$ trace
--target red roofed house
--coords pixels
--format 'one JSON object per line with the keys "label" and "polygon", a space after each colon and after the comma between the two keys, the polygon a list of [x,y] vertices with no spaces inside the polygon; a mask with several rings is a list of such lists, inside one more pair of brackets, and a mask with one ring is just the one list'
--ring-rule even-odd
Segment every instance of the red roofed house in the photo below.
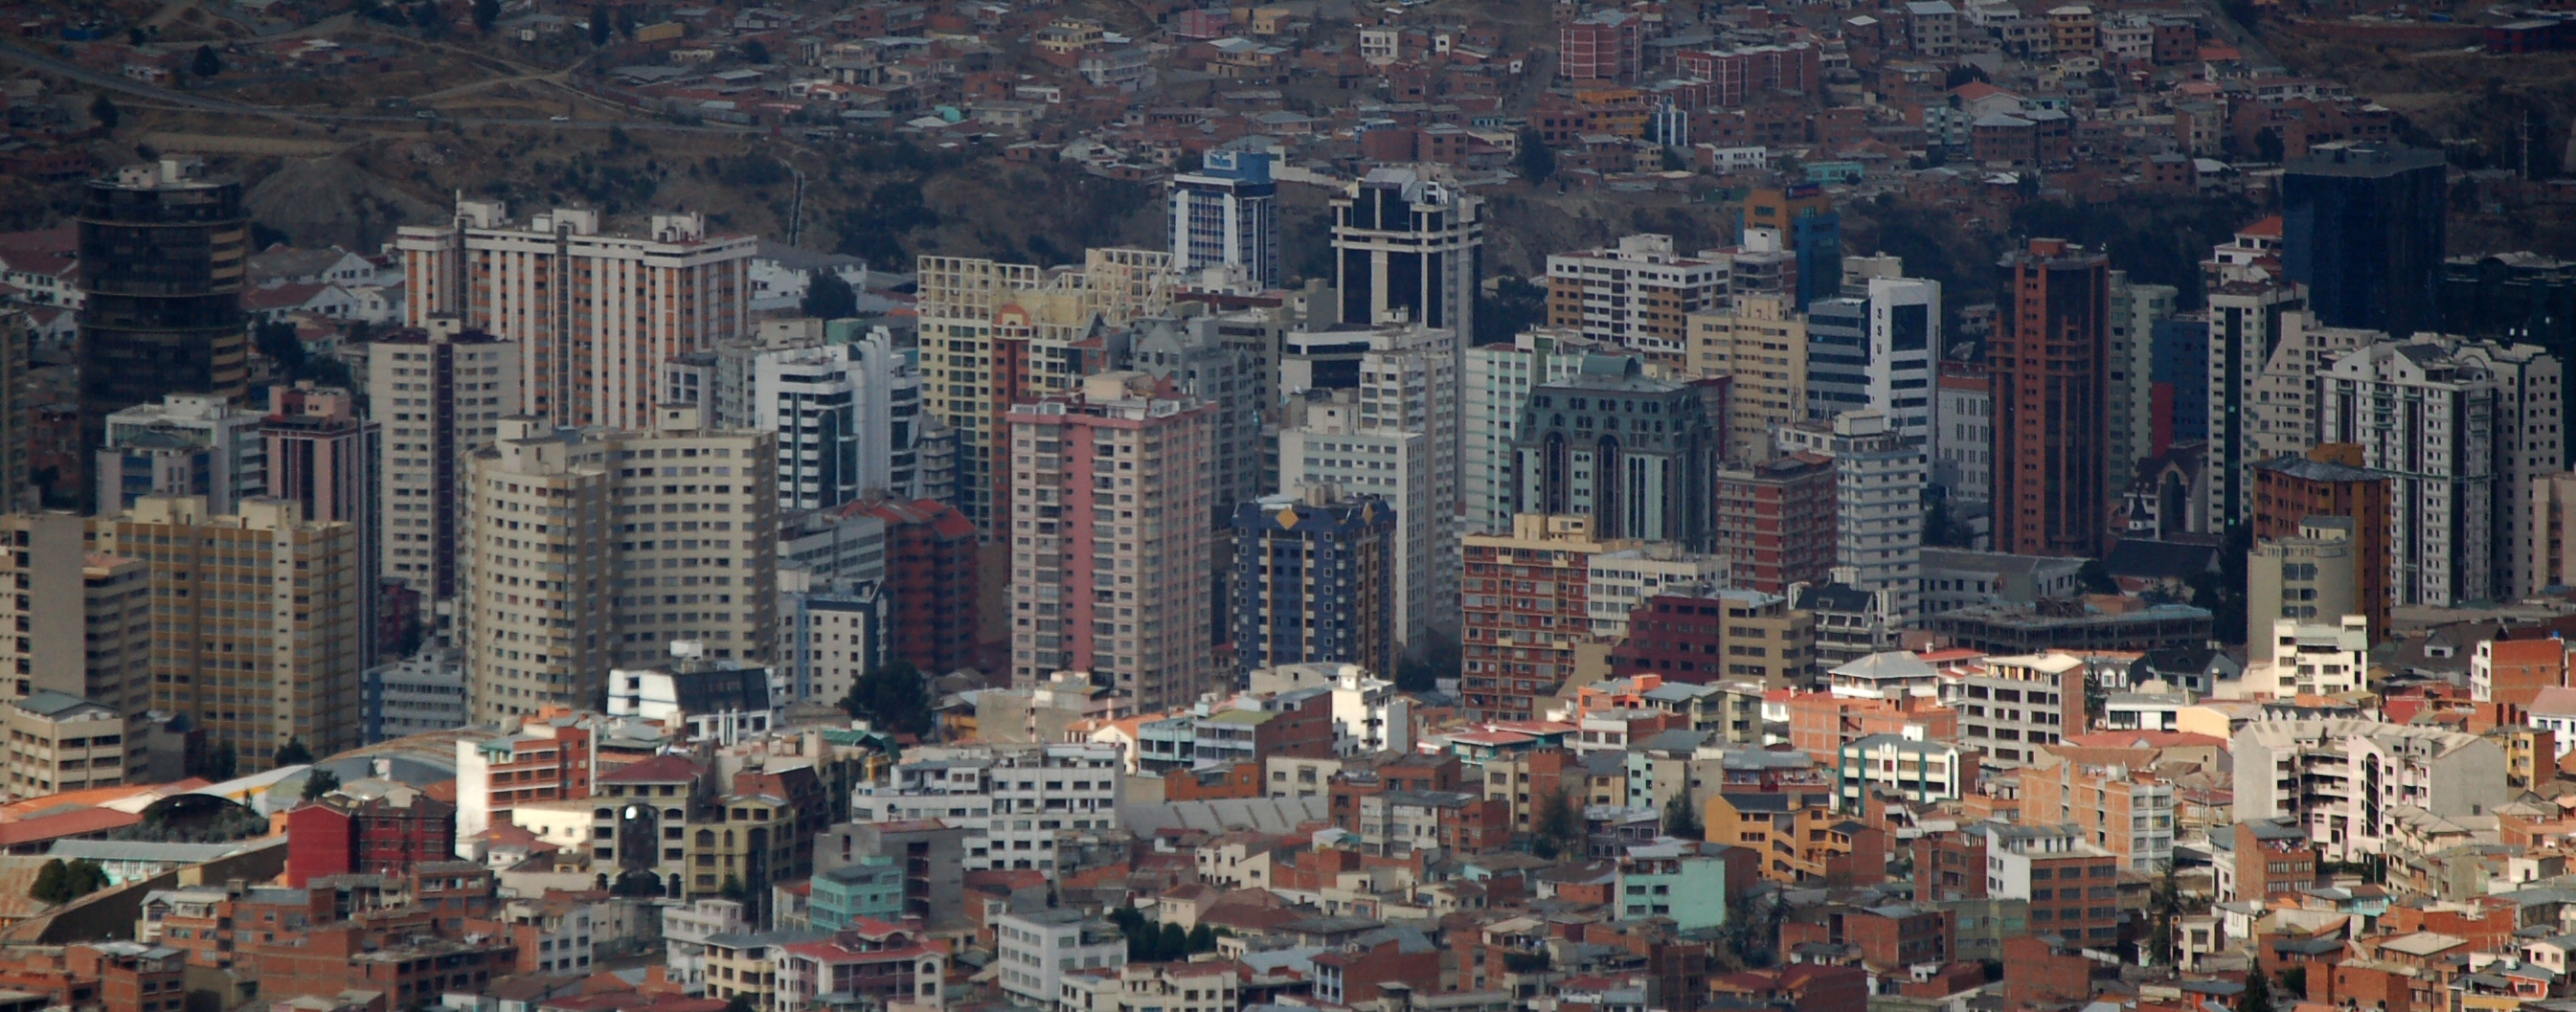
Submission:
{"label": "red roofed house", "polygon": [[946,1000],[942,982],[948,955],[925,944],[916,929],[860,917],[848,928],[824,940],[785,946],[780,962],[774,1012],[801,1012],[821,1006],[845,1007],[855,998],[873,999],[867,1004],[886,1006],[899,1002],[942,1008]]}

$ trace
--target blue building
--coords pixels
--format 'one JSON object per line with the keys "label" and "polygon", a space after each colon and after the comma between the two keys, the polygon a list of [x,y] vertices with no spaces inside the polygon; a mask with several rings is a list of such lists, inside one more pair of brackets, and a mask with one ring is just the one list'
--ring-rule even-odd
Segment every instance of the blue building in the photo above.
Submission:
{"label": "blue building", "polygon": [[1755,188],[1743,205],[1740,229],[1745,232],[1760,229],[1776,232],[1782,250],[1794,256],[1797,276],[1791,289],[1797,308],[1804,312],[1814,300],[1838,297],[1841,293],[1843,247],[1838,210],[1819,184],[1809,182],[1782,188]]}
{"label": "blue building", "polygon": [[1175,269],[1193,271],[1222,266],[1240,269],[1247,278],[1265,287],[1278,287],[1282,281],[1277,218],[1277,189],[1271,175],[1271,156],[1266,152],[1220,149],[1205,152],[1200,171],[1175,175],[1170,184],[1170,248]]}
{"label": "blue building", "polygon": [[858,918],[897,923],[904,917],[904,867],[891,856],[866,855],[858,863],[818,873],[812,876],[809,915],[814,929],[836,931],[850,926]]}
{"label": "blue building", "polygon": [[1396,510],[1378,498],[1342,496],[1325,487],[1309,485],[1300,496],[1273,495],[1240,506],[1232,522],[1236,548],[1232,571],[1232,637],[1242,671],[1288,664],[1322,662],[1357,664],[1383,677],[1391,676],[1395,662]]}
{"label": "blue building", "polygon": [[2290,280],[2308,285],[2310,308],[2323,325],[2382,330],[2398,338],[2440,326],[2438,288],[2445,257],[2446,163],[2440,150],[2344,142],[2317,146],[2308,158],[2288,163],[2280,184],[2283,210],[2283,263]]}
{"label": "blue building", "polygon": [[2154,429],[2168,444],[2207,440],[2210,392],[2208,371],[2209,331],[2207,320],[2197,313],[2156,320],[2151,337],[2150,379]]}

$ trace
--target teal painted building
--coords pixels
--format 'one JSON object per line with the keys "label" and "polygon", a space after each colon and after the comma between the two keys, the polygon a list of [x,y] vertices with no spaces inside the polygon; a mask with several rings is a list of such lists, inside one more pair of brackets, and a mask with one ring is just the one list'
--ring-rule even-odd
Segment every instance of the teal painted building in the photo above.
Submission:
{"label": "teal painted building", "polygon": [[1621,920],[1641,920],[1651,917],[1669,917],[1681,931],[1724,926],[1729,906],[1726,862],[1716,853],[1724,846],[1667,838],[1648,845],[1631,847],[1619,862],[1617,910]]}
{"label": "teal painted building", "polygon": [[810,917],[813,928],[820,930],[841,930],[861,918],[887,922],[900,922],[904,907],[903,870],[893,857],[874,855],[862,858],[860,863],[816,874],[811,881]]}

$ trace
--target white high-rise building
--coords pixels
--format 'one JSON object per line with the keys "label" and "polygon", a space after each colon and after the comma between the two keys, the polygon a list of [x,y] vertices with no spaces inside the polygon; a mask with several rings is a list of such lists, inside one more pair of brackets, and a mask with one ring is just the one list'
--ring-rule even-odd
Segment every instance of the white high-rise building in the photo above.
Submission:
{"label": "white high-rise building", "polygon": [[1277,190],[1270,173],[1271,154],[1261,151],[1218,149],[1204,153],[1200,171],[1176,174],[1169,185],[1170,243],[1173,270],[1189,273],[1224,267],[1262,288],[1277,288],[1282,280],[1277,214]]}
{"label": "white high-rise building", "polygon": [[406,584],[435,603],[454,598],[457,564],[463,552],[459,540],[461,458],[493,441],[501,417],[515,413],[520,402],[519,351],[486,332],[464,329],[454,316],[437,316],[424,327],[395,330],[375,337],[368,352],[366,385],[372,419],[382,427],[381,456],[377,469],[379,573]]}
{"label": "white high-rise building", "polygon": [[1356,387],[1334,389],[1310,388],[1292,395],[1280,437],[1280,493],[1292,494],[1305,485],[1324,485],[1352,495],[1379,497],[1395,507],[1397,521],[1398,637],[1409,644],[1426,629],[1448,627],[1456,613],[1459,568],[1458,359],[1455,335],[1445,330],[1411,326],[1368,330],[1369,349],[1356,357]]}
{"label": "white high-rise building", "polygon": [[752,361],[752,427],[776,434],[778,506],[783,509],[824,509],[883,493],[912,500],[925,494],[920,484],[921,380],[910,350],[893,348],[891,336],[881,331],[850,342],[761,352]]}
{"label": "white high-rise building", "polygon": [[1461,411],[1463,492],[1466,504],[1461,533],[1509,533],[1517,480],[1513,473],[1515,431],[1528,398],[1535,387],[1563,381],[1580,372],[1587,353],[1613,349],[1559,327],[1525,331],[1511,341],[1466,349]]}
{"label": "white high-rise building", "polygon": [[598,697],[611,668],[659,663],[672,640],[698,640],[712,659],[765,662],[775,641],[777,519],[770,433],[704,431],[694,407],[665,409],[654,431],[558,430],[525,415],[501,419],[494,443],[466,457],[456,614],[474,717],[479,722],[509,719],[552,705],[585,706]]}
{"label": "white high-rise building", "polygon": [[1898,621],[1910,620],[1917,612],[1921,594],[1923,521],[1922,498],[1930,467],[1928,450],[1895,432],[1884,415],[1874,410],[1838,414],[1828,426],[1810,422],[1778,431],[1781,453],[1809,452],[1834,458],[1837,476],[1836,567],[1850,572],[1849,583],[1862,590],[1889,593]]}
{"label": "white high-rise building", "polygon": [[1715,309],[1727,290],[1727,264],[1717,260],[1676,255],[1673,237],[1657,233],[1623,236],[1615,246],[1547,256],[1549,326],[1577,331],[1585,338],[1629,348],[1663,365],[1678,367],[1685,363],[1689,314]]}
{"label": "white high-rise building", "polygon": [[484,330],[510,343],[520,354],[521,400],[513,409],[563,426],[652,427],[665,362],[748,331],[749,265],[758,244],[753,236],[710,236],[702,214],[655,214],[640,235],[605,234],[596,210],[558,208],[515,224],[500,201],[460,201],[446,224],[401,227],[394,242],[403,259],[407,325],[426,328],[432,315],[454,315],[468,328]]}
{"label": "white high-rise building", "polygon": [[2531,554],[2532,516],[2529,506],[2535,486],[2560,469],[2563,424],[2560,363],[2538,347],[2421,335],[2405,341],[2384,341],[2337,357],[2323,373],[2318,442],[2358,444],[2363,466],[2389,473],[2392,601],[2401,605],[2453,606],[2520,593]]}
{"label": "white high-rise building", "polygon": [[[2275,215],[2241,229],[2228,244],[2220,244],[2202,265],[2207,295],[2208,413],[2207,417],[2209,522],[2215,530],[2251,520],[2254,510],[2254,464],[2269,457],[2258,445],[2258,380],[2273,364],[2286,314],[2305,308],[2305,289],[2289,281],[2282,265],[2281,219]],[[2292,343],[2293,358],[2280,365],[2304,367],[2309,377],[2330,357],[2311,353],[2321,350]]]}
{"label": "white high-rise building", "polygon": [[1909,445],[1920,447],[1930,442],[1933,420],[1934,372],[1942,344],[1941,286],[1938,281],[1908,278],[1878,278],[1868,281],[1869,362],[1866,368],[1868,408],[1884,415],[1887,427]]}
{"label": "white high-rise building", "polygon": [[1707,593],[1726,586],[1731,565],[1722,557],[1686,552],[1670,542],[1653,542],[1637,547],[1591,554],[1586,583],[1586,610],[1594,637],[1614,642],[1627,638],[1631,614],[1649,599],[1661,594]]}

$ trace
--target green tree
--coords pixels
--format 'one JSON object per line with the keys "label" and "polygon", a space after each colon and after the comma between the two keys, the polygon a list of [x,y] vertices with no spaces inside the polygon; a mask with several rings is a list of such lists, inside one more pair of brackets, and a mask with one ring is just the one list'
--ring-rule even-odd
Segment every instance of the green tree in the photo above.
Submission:
{"label": "green tree", "polygon": [[768,64],[771,60],[771,55],[766,44],[756,39],[744,40],[741,50],[744,60],[752,64]]}
{"label": "green tree", "polygon": [[2119,594],[2121,589],[2101,559],[2087,559],[2075,575],[2084,592],[2092,594],[2113,595]]}
{"label": "green tree", "polygon": [[611,29],[609,8],[604,4],[598,4],[593,7],[589,20],[589,37],[593,47],[604,47],[609,40]]}
{"label": "green tree", "polygon": [[282,322],[265,322],[255,325],[253,333],[255,347],[258,352],[277,362],[281,371],[291,375],[300,371],[306,366],[307,352],[293,324]]}
{"label": "green tree", "polygon": [[479,32],[490,33],[496,28],[501,9],[500,0],[474,0],[472,7],[472,20]]}
{"label": "green tree", "polygon": [[88,109],[92,118],[102,130],[113,131],[117,126],[121,118],[121,110],[113,102],[105,92],[99,92]]}
{"label": "green tree", "polygon": [[851,716],[872,721],[880,730],[920,735],[928,732],[932,723],[931,700],[922,674],[910,661],[899,659],[867,672],[854,683],[849,694],[840,704]]}
{"label": "green tree", "polygon": [[2174,936],[2180,911],[2180,893],[2177,866],[2168,859],[2161,867],[2161,873],[2150,897],[2150,905],[2155,920],[2150,941],[2151,964],[2166,968],[2176,964]]}
{"label": "green tree", "polygon": [[42,865],[29,891],[29,897],[48,903],[60,903],[70,898],[66,863],[60,859],[50,859]]}
{"label": "green tree", "polygon": [[2302,966],[2293,966],[2284,971],[2282,978],[2282,990],[2293,1003],[2304,1000],[2307,992],[2306,981],[2306,968]]}
{"label": "green tree", "polygon": [[1552,176],[1556,171],[1556,160],[1553,152],[1535,129],[1524,129],[1519,136],[1516,164],[1522,176],[1534,185]]}
{"label": "green tree", "polygon": [[1217,938],[1211,926],[1203,921],[1193,927],[1187,935],[1187,953],[1192,954],[1211,952],[1217,949]]}
{"label": "green tree", "polygon": [[299,738],[291,738],[288,742],[280,746],[273,755],[273,767],[282,767],[292,765],[310,764],[314,759],[312,752]]}
{"label": "green tree", "polygon": [[210,45],[201,45],[194,54],[191,67],[193,73],[199,78],[213,78],[222,72],[222,63],[219,56]]}
{"label": "green tree", "polygon": [[2274,1012],[2271,983],[2266,973],[2257,966],[2249,972],[2246,981],[2246,989],[2241,999],[2242,1003],[2236,1012]]}
{"label": "green tree", "polygon": [[1159,958],[1166,961],[1184,959],[1190,951],[1187,931],[1176,924],[1164,923],[1159,928],[1157,947]]}
{"label": "green tree", "polygon": [[824,319],[839,319],[855,316],[857,311],[856,292],[835,270],[818,269],[811,272],[807,291],[801,303],[803,315]]}
{"label": "green tree", "polygon": [[724,1012],[756,1012],[756,1008],[747,993],[738,993],[729,1000]]}
{"label": "green tree", "polygon": [[2285,145],[2279,133],[2274,127],[2267,127],[2260,128],[2254,138],[2258,157],[2262,162],[2281,163],[2285,157]]}
{"label": "green tree", "polygon": [[434,0],[425,0],[410,9],[410,17],[413,24],[426,36],[434,37],[444,34],[448,20]]}
{"label": "green tree", "polygon": [[1665,833],[1670,836],[1691,840],[1701,840],[1705,835],[1698,813],[1686,789],[1675,796],[1667,806],[1665,816]]}
{"label": "green tree", "polygon": [[1583,832],[1583,819],[1573,793],[1561,787],[1556,791],[1541,797],[1538,802],[1539,808],[1533,819],[1534,852],[1542,857],[1553,858],[1568,851],[1579,842]]}
{"label": "green tree", "polygon": [[238,756],[234,746],[228,742],[222,742],[202,751],[189,773],[218,783],[237,777]]}
{"label": "green tree", "polygon": [[723,898],[737,902],[748,902],[750,898],[749,891],[743,882],[736,876],[727,874],[720,889],[720,894]]}
{"label": "green tree", "polygon": [[320,798],[339,788],[341,784],[339,777],[332,771],[317,769],[311,772],[303,785],[301,795],[304,800],[312,800]]}

